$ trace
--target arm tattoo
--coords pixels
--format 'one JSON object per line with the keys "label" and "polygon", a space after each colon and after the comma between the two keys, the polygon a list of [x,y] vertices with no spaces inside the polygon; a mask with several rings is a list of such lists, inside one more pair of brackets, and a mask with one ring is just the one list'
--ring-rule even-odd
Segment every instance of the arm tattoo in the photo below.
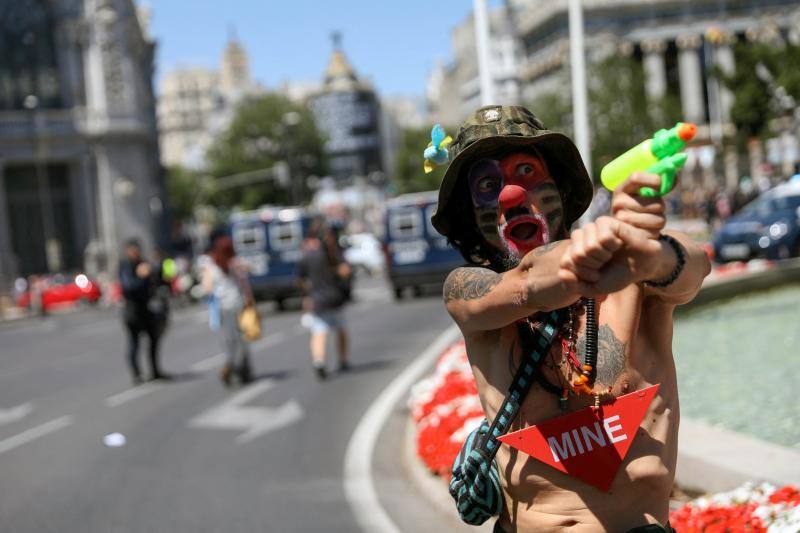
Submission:
{"label": "arm tattoo", "polygon": [[[598,352],[597,373],[596,378],[598,383],[608,386],[613,386],[619,377],[624,373],[626,364],[626,349],[627,343],[624,343],[618,339],[611,328],[607,325],[601,325],[598,329]],[[577,343],[577,351],[581,358],[585,360],[586,337],[583,333]]]}
{"label": "arm tattoo", "polygon": [[533,255],[538,257],[548,252],[560,243],[560,241],[555,241],[543,245],[538,247],[533,250]]}
{"label": "arm tattoo", "polygon": [[455,300],[462,300],[466,301],[481,298],[490,292],[502,279],[502,275],[494,272],[488,269],[475,267],[460,267],[449,274],[444,284],[443,292],[445,304]]}

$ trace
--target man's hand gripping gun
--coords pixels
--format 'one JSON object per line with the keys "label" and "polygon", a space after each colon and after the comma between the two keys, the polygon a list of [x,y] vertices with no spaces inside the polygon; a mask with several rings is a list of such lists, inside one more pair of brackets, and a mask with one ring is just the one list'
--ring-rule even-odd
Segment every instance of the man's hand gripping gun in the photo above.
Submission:
{"label": "man's hand gripping gun", "polygon": [[648,197],[662,196],[670,192],[674,186],[677,172],[686,162],[687,154],[679,152],[694,138],[697,129],[694,124],[678,122],[672,129],[660,129],[651,139],[647,139],[624,153],[605,165],[601,171],[601,182],[608,189],[613,191],[633,173],[641,171],[653,174],[658,174],[662,177],[661,188],[657,190],[647,187],[640,188],[640,195]]}

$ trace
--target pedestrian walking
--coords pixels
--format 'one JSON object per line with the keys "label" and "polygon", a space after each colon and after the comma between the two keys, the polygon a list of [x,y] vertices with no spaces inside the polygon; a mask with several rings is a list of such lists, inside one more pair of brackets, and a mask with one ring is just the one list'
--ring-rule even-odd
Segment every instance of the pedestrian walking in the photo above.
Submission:
{"label": "pedestrian walking", "polygon": [[328,336],[332,330],[336,333],[340,372],[349,369],[348,350],[348,338],[344,314],[344,306],[349,297],[352,274],[352,268],[344,259],[336,238],[336,232],[321,220],[315,220],[311,225],[302,247],[303,254],[297,266],[297,274],[299,282],[307,296],[306,302],[310,302],[310,319],[306,322],[311,331],[310,348],[313,367],[319,379],[327,378],[326,361],[326,352]]}
{"label": "pedestrian walking", "polygon": [[[444,156],[451,159],[439,190],[439,204],[431,224],[459,250],[470,265],[453,270],[443,286],[444,305],[463,333],[486,419],[466,440],[454,466],[450,489],[463,520],[475,525],[497,515],[494,532],[575,529],[590,531],[669,532],[669,497],[675,475],[679,414],[677,382],[672,354],[673,310],[693,299],[710,268],[706,253],[684,233],[665,230],[664,199],[640,196],[642,187],[660,188],[661,176],[635,172],[612,193],[611,216],[603,216],[570,233],[571,225],[586,211],[594,189],[575,145],[565,135],[547,130],[529,110],[515,106],[490,106],[479,109],[465,122]],[[503,439],[512,425],[518,431],[514,440]],[[537,449],[538,437],[548,444]]]}
{"label": "pedestrian walking", "polygon": [[159,342],[162,329],[159,320],[153,310],[157,296],[157,283],[154,277],[154,269],[142,256],[141,246],[137,240],[132,239],[125,245],[124,258],[119,265],[119,278],[124,300],[123,320],[128,334],[128,346],[127,357],[134,385],[143,381],[138,361],[139,339],[142,334],[148,336],[151,379],[164,379],[168,377],[160,370],[159,359]]}
{"label": "pedestrian walking", "polygon": [[239,319],[246,305],[254,305],[254,300],[247,276],[246,269],[236,257],[231,237],[222,231],[212,235],[208,255],[210,259],[203,268],[201,285],[205,293],[210,297],[209,307],[211,327],[220,330],[227,361],[219,372],[222,382],[227,386],[231,385],[235,375],[243,385],[252,381],[252,373],[248,343],[244,338]]}

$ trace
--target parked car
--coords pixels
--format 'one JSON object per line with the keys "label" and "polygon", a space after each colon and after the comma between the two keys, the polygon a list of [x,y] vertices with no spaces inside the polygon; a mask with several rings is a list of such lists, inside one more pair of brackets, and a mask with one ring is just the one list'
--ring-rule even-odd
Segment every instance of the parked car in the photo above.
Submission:
{"label": "parked car", "polygon": [[99,284],[81,272],[73,278],[69,278],[62,275],[58,275],[33,282],[39,287],[29,287],[19,294],[16,303],[19,307],[31,307],[35,304],[32,292],[41,291],[41,306],[46,311],[60,306],[73,305],[77,303],[96,303],[101,298],[102,294]]}
{"label": "parked car", "polygon": [[274,300],[279,309],[283,309],[287,298],[302,296],[302,292],[296,281],[296,263],[302,257],[301,243],[313,215],[301,208],[264,207],[257,210],[237,213],[231,217],[231,234],[236,253],[249,266],[249,280],[256,298],[260,300]]}
{"label": "parked car", "polygon": [[387,202],[385,249],[387,274],[392,285],[396,300],[402,298],[404,289],[411,287],[415,294],[419,294],[423,285],[436,284],[441,285],[452,270],[465,263],[460,253],[448,244],[446,238],[440,235],[431,224],[431,218],[437,207],[438,191],[430,191],[399,196]]}
{"label": "parked car", "polygon": [[713,241],[715,259],[717,262],[744,261],[757,257],[769,259],[782,259],[800,255],[800,183],[784,183],[766,192],[749,203],[736,215],[728,219],[715,235]]}
{"label": "parked car", "polygon": [[375,236],[370,233],[359,233],[350,235],[346,237],[346,244],[344,255],[347,262],[351,264],[356,271],[361,271],[372,275],[383,271],[385,260],[380,241]]}

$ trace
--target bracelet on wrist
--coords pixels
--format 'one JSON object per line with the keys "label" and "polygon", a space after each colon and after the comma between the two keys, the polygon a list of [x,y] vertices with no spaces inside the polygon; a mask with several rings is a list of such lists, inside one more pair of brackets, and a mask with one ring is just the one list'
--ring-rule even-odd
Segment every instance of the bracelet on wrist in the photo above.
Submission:
{"label": "bracelet on wrist", "polygon": [[644,284],[651,287],[660,288],[664,288],[670,285],[677,280],[685,266],[686,260],[686,251],[682,244],[672,237],[666,234],[662,234],[658,236],[658,241],[665,242],[675,251],[677,258],[677,264],[671,273],[664,279],[655,281],[651,280],[644,281]]}

